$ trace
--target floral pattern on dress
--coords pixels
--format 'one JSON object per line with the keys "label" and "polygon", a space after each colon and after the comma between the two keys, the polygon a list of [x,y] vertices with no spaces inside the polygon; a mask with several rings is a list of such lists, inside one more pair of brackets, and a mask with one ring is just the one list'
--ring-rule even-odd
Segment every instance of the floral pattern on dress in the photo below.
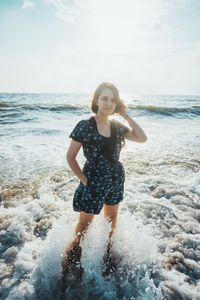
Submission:
{"label": "floral pattern on dress", "polygon": [[85,186],[80,182],[74,193],[73,202],[73,209],[76,211],[83,211],[87,213],[99,214],[104,204],[113,205],[117,204],[123,200],[125,173],[124,167],[119,160],[120,152],[124,143],[124,133],[130,129],[118,121],[114,119],[110,121],[115,130],[116,135],[115,148],[113,155],[113,164],[105,157],[101,153],[103,145],[103,138],[94,127],[91,122],[91,118],[79,121],[71,133],[69,137],[82,144],[84,156],[87,158],[83,168],[83,172],[86,176],[88,180]]}

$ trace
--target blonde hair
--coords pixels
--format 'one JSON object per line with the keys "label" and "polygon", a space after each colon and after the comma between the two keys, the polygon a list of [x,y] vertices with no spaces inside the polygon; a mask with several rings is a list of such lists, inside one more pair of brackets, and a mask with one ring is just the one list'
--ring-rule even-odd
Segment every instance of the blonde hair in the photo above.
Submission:
{"label": "blonde hair", "polygon": [[115,100],[117,104],[115,110],[113,114],[118,113],[122,108],[125,110],[127,110],[127,108],[122,99],[121,100],[119,96],[119,92],[118,89],[112,83],[108,82],[103,82],[97,87],[92,97],[90,106],[90,110],[95,113],[97,113],[98,109],[98,107],[96,104],[97,101],[102,91],[106,88],[110,88],[113,92],[115,99]]}

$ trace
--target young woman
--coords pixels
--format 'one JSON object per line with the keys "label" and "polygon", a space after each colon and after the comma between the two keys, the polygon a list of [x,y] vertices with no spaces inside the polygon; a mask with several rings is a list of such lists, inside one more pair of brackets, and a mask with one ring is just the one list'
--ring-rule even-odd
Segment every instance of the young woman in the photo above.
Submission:
{"label": "young woman", "polygon": [[[125,142],[124,139],[141,143],[145,142],[147,138],[144,132],[138,124],[127,113],[127,108],[122,100],[120,99],[118,90],[112,83],[106,82],[102,82],[97,88],[93,96],[90,109],[95,114],[88,119],[80,120],[73,130],[70,135],[71,143],[67,152],[67,162],[80,181],[78,186],[75,191],[73,199],[73,209],[80,213],[78,222],[75,229],[75,239],[66,251],[62,264],[63,270],[63,277],[69,272],[73,272],[73,266],[80,261],[81,255],[81,248],[80,243],[95,215],[99,214],[102,208],[104,208],[104,215],[111,224],[111,230],[107,253],[108,255],[112,245],[111,238],[116,226],[119,204],[123,199],[125,174],[123,165],[119,160],[120,152]],[[85,158],[86,156],[86,161],[82,170],[80,168],[76,157],[82,145]],[[130,129],[115,119],[109,120],[109,116],[113,115],[118,113],[129,123]],[[82,269],[79,263],[79,274],[81,277]]]}

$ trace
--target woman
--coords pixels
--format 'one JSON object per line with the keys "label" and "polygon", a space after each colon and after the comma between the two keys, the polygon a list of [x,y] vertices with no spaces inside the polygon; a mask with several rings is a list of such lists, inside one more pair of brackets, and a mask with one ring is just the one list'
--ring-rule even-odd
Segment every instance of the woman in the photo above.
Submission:
{"label": "woman", "polygon": [[[144,132],[140,127],[127,113],[127,109],[124,103],[119,97],[118,89],[112,83],[106,82],[102,82],[97,88],[93,96],[90,109],[95,115],[86,120],[79,121],[70,135],[72,140],[67,153],[67,162],[75,174],[81,180],[74,194],[73,203],[73,210],[80,212],[78,224],[75,229],[75,239],[67,250],[62,263],[64,278],[67,272],[79,272],[78,276],[82,274],[82,269],[80,265],[81,251],[80,243],[93,219],[95,214],[99,214],[102,208],[104,208],[104,215],[111,224],[111,232],[109,238],[109,243],[107,249],[107,259],[112,245],[111,238],[116,226],[119,204],[123,199],[125,174],[123,165],[119,161],[120,152],[124,144],[124,139],[141,143],[145,142],[147,138]],[[82,170],[80,169],[76,157],[82,145],[84,154],[87,159]],[[131,130],[115,119],[109,120],[109,116],[118,113],[127,121],[131,128]],[[78,262],[79,264],[79,269],[73,269]]]}

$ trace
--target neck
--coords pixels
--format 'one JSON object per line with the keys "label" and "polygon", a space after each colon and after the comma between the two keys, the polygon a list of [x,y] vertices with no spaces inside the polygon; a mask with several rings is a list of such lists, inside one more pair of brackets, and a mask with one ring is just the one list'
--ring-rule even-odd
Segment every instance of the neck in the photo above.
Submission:
{"label": "neck", "polygon": [[106,123],[110,122],[108,120],[108,115],[107,115],[97,112],[97,113],[95,117],[98,122]]}

